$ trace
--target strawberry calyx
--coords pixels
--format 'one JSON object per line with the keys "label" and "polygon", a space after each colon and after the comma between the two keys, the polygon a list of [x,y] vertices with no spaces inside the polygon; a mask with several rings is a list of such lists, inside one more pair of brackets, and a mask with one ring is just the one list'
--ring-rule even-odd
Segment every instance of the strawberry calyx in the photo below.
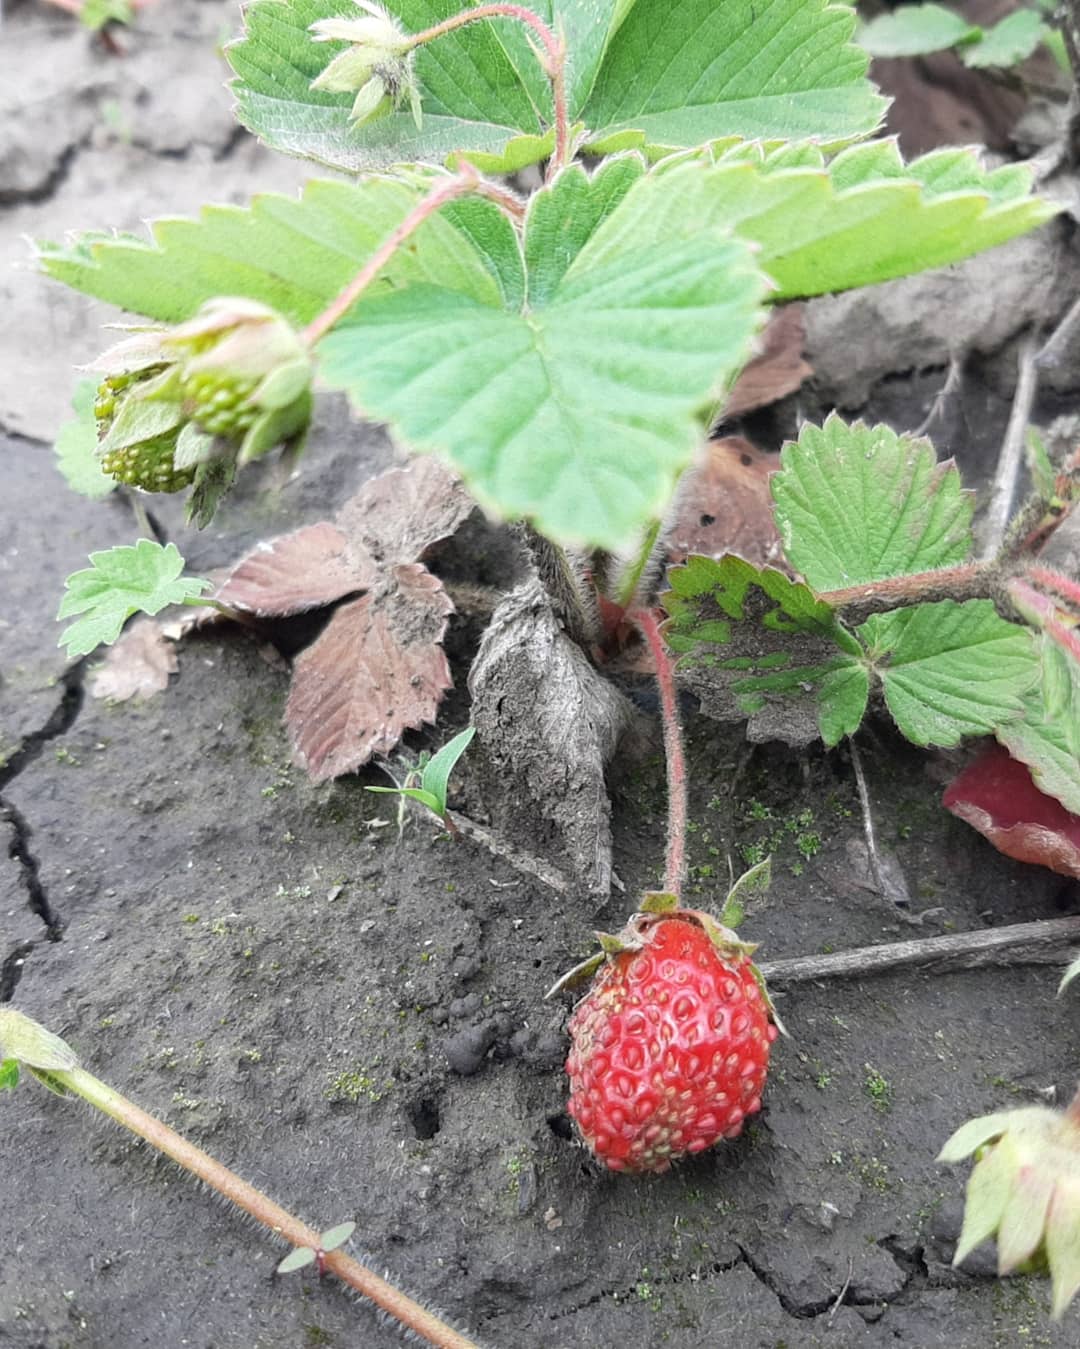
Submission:
{"label": "strawberry calyx", "polygon": [[1001,1112],[968,1121],[949,1138],[938,1157],[939,1162],[957,1163],[974,1154],[976,1162],[968,1182],[964,1220],[952,1264],[959,1265],[977,1247],[996,1234],[999,1275],[1044,1266],[1049,1269],[1052,1287],[1052,1316],[1059,1319],[1080,1289],[1080,1091],[1064,1113],[1041,1105]]}

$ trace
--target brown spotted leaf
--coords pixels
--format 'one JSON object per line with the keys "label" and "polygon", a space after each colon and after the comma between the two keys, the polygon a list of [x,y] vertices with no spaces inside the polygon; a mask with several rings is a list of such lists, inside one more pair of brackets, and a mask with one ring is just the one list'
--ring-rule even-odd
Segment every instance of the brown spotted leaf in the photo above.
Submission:
{"label": "brown spotted leaf", "polygon": [[259,544],[234,567],[215,595],[216,601],[231,608],[266,616],[283,617],[326,605],[354,592],[370,589],[378,574],[378,567],[363,544],[350,541],[340,529],[326,520]]}
{"label": "brown spotted leaf", "polygon": [[669,561],[680,563],[693,553],[716,558],[732,552],[759,566],[782,561],[780,538],[775,524],[769,477],[780,469],[780,455],[758,450],[751,442],[737,435],[708,442],[703,461],[684,476],[679,490],[677,518],[668,538]]}
{"label": "brown spotted leaf", "polygon": [[167,688],[169,677],[179,669],[174,645],[165,638],[158,623],[146,616],[136,621],[107,652],[104,660],[89,679],[89,691],[92,697],[120,702],[134,698],[141,701]]}
{"label": "brown spotted leaf", "polygon": [[335,520],[354,548],[363,548],[378,562],[388,566],[418,560],[433,545],[452,535],[475,508],[475,504],[453,472],[431,455],[416,456],[405,468],[389,470],[369,481],[344,505]]}
{"label": "brown spotted leaf", "polygon": [[804,329],[802,304],[787,304],[774,312],[759,339],[760,351],[746,365],[736,380],[722,412],[725,418],[735,418],[764,407],[797,390],[814,370],[803,358]]}
{"label": "brown spotted leaf", "polygon": [[413,562],[386,569],[370,592],[338,608],[320,637],[296,659],[285,718],[298,760],[315,782],[331,779],[359,768],[377,754],[389,754],[406,730],[434,721],[439,703],[452,682],[447,659],[440,645],[453,606],[440,583],[422,564]]}

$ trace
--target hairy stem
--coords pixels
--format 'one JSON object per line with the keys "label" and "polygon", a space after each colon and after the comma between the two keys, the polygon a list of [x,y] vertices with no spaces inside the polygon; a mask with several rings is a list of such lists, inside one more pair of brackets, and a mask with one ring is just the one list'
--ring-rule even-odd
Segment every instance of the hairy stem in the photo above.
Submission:
{"label": "hairy stem", "polygon": [[527,549],[556,615],[562,623],[567,635],[588,654],[600,637],[600,627],[593,589],[585,587],[581,570],[561,546],[540,533],[526,522],[519,526],[519,533]]}
{"label": "hairy stem", "polygon": [[541,66],[552,84],[555,135],[555,147],[548,171],[549,177],[567,162],[569,151],[569,125],[565,81],[566,50],[564,41],[551,30],[536,13],[522,5],[511,3],[489,3],[463,11],[413,36],[410,43],[412,48],[428,43],[462,27],[479,21],[501,17],[515,19],[533,30],[543,47],[543,54],[540,58]]}
{"label": "hairy stem", "polygon": [[962,602],[977,598],[994,598],[998,580],[996,567],[986,563],[967,563],[959,566],[893,577],[817,594],[817,598],[835,609],[842,610],[847,621],[858,623],[873,614],[907,606],[950,599]]}
{"label": "hairy stem", "polygon": [[471,192],[485,190],[476,168],[463,161],[456,176],[442,180],[401,222],[338,295],[301,333],[302,340],[309,346],[313,346],[338,322],[375,278],[401,245],[429,218],[450,201]]}
{"label": "hairy stem", "polygon": [[[77,1095],[159,1150],[272,1231],[296,1246],[319,1250],[321,1235],[199,1148],[86,1071],[77,1067],[68,1070],[44,1072],[43,1077]],[[438,1349],[476,1349],[475,1345],[358,1261],[338,1249],[324,1254],[321,1265],[382,1309],[402,1325]]]}
{"label": "hairy stem", "polygon": [[629,609],[636,603],[646,603],[646,597],[638,594],[639,588],[652,560],[662,524],[658,518],[651,522],[643,536],[640,548],[633,561],[620,578],[614,601],[625,611]]}
{"label": "hairy stem", "polygon": [[642,633],[654,658],[662,711],[667,772],[668,806],[668,825],[664,890],[677,897],[681,895],[685,866],[685,843],[687,823],[687,776],[682,732],[674,674],[674,663],[664,641],[656,615],[651,609],[638,609],[629,616]]}

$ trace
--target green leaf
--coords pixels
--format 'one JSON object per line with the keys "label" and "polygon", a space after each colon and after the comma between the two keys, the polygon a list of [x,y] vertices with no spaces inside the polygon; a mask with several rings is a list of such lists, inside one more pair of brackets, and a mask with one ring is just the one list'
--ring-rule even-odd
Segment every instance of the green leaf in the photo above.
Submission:
{"label": "green leaf", "polygon": [[859,44],[872,56],[878,58],[910,57],[946,50],[961,43],[978,39],[983,30],[970,24],[955,11],[934,3],[903,5],[892,13],[880,16],[863,26],[858,33]]}
{"label": "green leaf", "polygon": [[820,428],[805,424],[797,442],[786,444],[781,455],[782,471],[771,478],[776,520],[787,559],[815,591],[822,592],[962,562],[970,553],[973,494],[961,489],[959,475],[951,461],[939,465],[929,441],[898,435],[886,426],[848,425],[834,414]]}
{"label": "green leaf", "polygon": [[[353,94],[311,89],[311,82],[346,45],[314,42],[307,28],[317,19],[357,12],[340,0],[293,0],[289,5],[262,0],[245,12],[245,37],[225,51],[238,78],[233,83],[240,121],[272,147],[352,172],[410,162],[445,163],[457,152],[468,152],[486,171],[514,171],[549,155],[553,139],[544,132],[552,119],[550,86],[529,43],[529,30],[513,19],[503,18],[471,24],[418,49],[415,60],[421,93],[422,123],[419,129],[407,109],[355,127],[349,121]],[[545,21],[562,27],[568,42],[567,94],[572,115],[587,99],[620,7],[616,0],[542,0],[531,7]],[[384,7],[410,32],[421,31],[458,12],[461,6],[448,0],[393,0]]]}
{"label": "green leaf", "polygon": [[757,0],[674,0],[661,4],[638,0],[615,36],[600,71],[592,97],[580,113],[597,147],[632,134],[649,147],[692,147],[733,135],[770,141],[804,138],[834,144],[870,133],[883,117],[886,103],[866,79],[866,57],[852,42],[854,12],[849,6],[821,0],[776,0],[764,5]]}
{"label": "green leaf", "polygon": [[1036,426],[1029,426],[1026,435],[1025,456],[1028,470],[1031,476],[1034,490],[1049,501],[1055,494],[1057,474],[1042,434]]}
{"label": "green leaf", "polygon": [[421,788],[401,787],[365,786],[365,790],[377,794],[391,794],[416,800],[435,815],[441,819],[445,812],[445,808],[434,794]]}
{"label": "green leaf", "polygon": [[998,729],[997,737],[1013,757],[1028,765],[1037,788],[1060,802],[1070,812],[1080,815],[1080,670],[1055,642],[1044,636],[1039,639],[1042,679],[1026,694],[1023,717]]}
{"label": "green leaf", "polygon": [[79,381],[72,399],[72,405],[77,417],[63,425],[57,435],[54,449],[58,468],[73,491],[92,499],[100,499],[110,494],[116,487],[116,482],[102,471],[97,456],[98,439],[94,407],[97,385],[91,378]]}
{"label": "green leaf", "polygon": [[18,1083],[20,1074],[19,1061],[13,1057],[0,1060],[0,1090],[14,1090]]}
{"label": "green leaf", "polygon": [[[700,221],[711,195],[695,193],[679,226],[664,238],[637,240],[652,199],[637,161],[616,159],[589,178],[575,165],[534,196],[526,225],[529,301],[525,310],[510,310],[437,285],[421,285],[361,300],[319,346],[324,381],[347,391],[367,415],[392,423],[414,449],[439,452],[457,468],[479,500],[506,516],[530,518],[546,534],[562,542],[617,547],[666,506],[678,475],[689,461],[697,436],[694,410],[721,390],[744,360],[760,320],[764,283],[747,248]],[[608,247],[602,261],[589,262],[582,240],[590,223],[597,232],[616,223],[622,243]],[[708,178],[704,165],[690,165],[691,175]],[[692,176],[670,183],[675,196]]]}
{"label": "green leaf", "polygon": [[59,620],[79,614],[85,615],[66,628],[60,639],[71,659],[88,654],[100,644],[114,643],[128,617],[140,611],[152,616],[171,604],[182,603],[197,596],[211,585],[207,580],[181,577],[184,561],[174,544],[162,546],[147,539],[141,539],[133,546],[120,546],[90,554],[91,566],[68,577],[64,596],[57,615]]}
{"label": "green leaf", "polygon": [[1020,63],[1032,54],[1043,38],[1046,27],[1038,13],[1028,9],[1018,9],[984,32],[979,40],[963,50],[962,59],[968,66],[977,68],[996,67],[1008,68]]}
{"label": "green leaf", "polygon": [[[797,136],[839,143],[871,132],[887,106],[865,77],[866,57],[850,40],[855,22],[850,7],[821,0],[776,0],[764,7],[751,0],[670,0],[665,5],[608,0],[540,0],[532,9],[567,40],[567,92],[570,121],[583,121],[594,148],[690,147],[734,134],[777,141]],[[246,37],[228,48],[241,122],[272,147],[352,172],[413,161],[443,163],[463,151],[486,171],[512,172],[550,154],[552,103],[549,83],[529,43],[535,37],[520,23],[505,17],[474,23],[420,48],[415,57],[424,113],[420,130],[406,109],[357,127],[350,124],[351,94],[312,90],[311,83],[345,45],[313,42],[308,26],[317,19],[351,12],[341,0],[260,0],[245,13]],[[390,0],[386,7],[411,32],[418,32],[459,11],[457,0]]]}
{"label": "green leaf", "polygon": [[356,1222],[348,1221],[325,1231],[321,1234],[320,1245],[324,1253],[328,1253],[344,1245],[352,1236],[356,1228]]}
{"label": "green leaf", "polygon": [[733,929],[738,927],[745,916],[747,900],[767,893],[771,884],[771,858],[769,856],[746,871],[735,880],[726,897],[719,921],[723,925]]}
{"label": "green leaf", "polygon": [[314,1249],[307,1247],[297,1247],[283,1258],[276,1267],[276,1273],[285,1274],[297,1271],[315,1263],[317,1258]]}
{"label": "green leaf", "polygon": [[[268,304],[298,326],[309,322],[329,304],[432,186],[431,175],[416,175],[408,181],[375,178],[356,185],[330,181],[310,181],[300,200],[273,194],[257,196],[249,207],[207,206],[197,220],[166,218],[151,224],[151,243],[129,235],[88,234],[69,245],[37,244],[41,270],[73,288],[149,318],[172,323],[192,317],[206,300],[223,295],[241,296]],[[454,203],[424,223],[381,272],[368,293],[373,296],[437,278],[440,286],[492,305],[520,297],[524,287],[523,264],[512,224],[491,202],[475,199]]]}
{"label": "green leaf", "polygon": [[1039,679],[1039,661],[1032,632],[999,617],[990,600],[974,600],[961,604],[950,600],[908,608],[870,617],[856,632],[869,648],[869,657],[882,683],[886,704],[903,734],[916,745],[955,746],[964,736],[990,733],[1024,715],[1026,694]]}
{"label": "green leaf", "polygon": [[[766,156],[760,146],[735,146],[703,176],[691,178],[695,165],[684,160],[658,166],[641,192],[648,204],[641,240],[664,237],[688,210],[717,227],[727,227],[758,247],[758,262],[777,284],[769,299],[776,302],[850,289],[955,262],[1032,229],[1057,214],[1059,206],[1030,195],[1031,171],[1021,164],[985,171],[971,150],[938,150],[904,165],[892,139],[850,147],[826,165],[816,150],[817,162],[804,162],[789,149]],[[596,261],[622,242],[615,237],[615,221],[610,221],[592,239],[586,252]]]}
{"label": "green leaf", "polygon": [[433,796],[438,804],[436,813],[444,817],[446,813],[447,787],[450,775],[457,763],[465,752],[475,735],[475,727],[470,726],[454,737],[431,758],[422,771],[422,787]]}
{"label": "green leaf", "polygon": [[672,589],[662,599],[671,620],[664,631],[669,648],[680,654],[679,677],[702,701],[702,711],[724,722],[748,716],[751,739],[781,738],[792,744],[805,744],[820,734],[828,746],[857,729],[866,708],[870,681],[858,642],[837,620],[831,608],[815,599],[809,588],[770,568],[759,570],[739,557],[728,555],[719,560],[694,556],[668,574]]}

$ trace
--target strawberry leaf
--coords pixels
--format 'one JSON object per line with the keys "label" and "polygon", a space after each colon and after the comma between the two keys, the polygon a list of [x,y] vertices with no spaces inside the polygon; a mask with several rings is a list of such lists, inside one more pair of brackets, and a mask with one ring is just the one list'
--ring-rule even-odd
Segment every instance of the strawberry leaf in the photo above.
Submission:
{"label": "strawberry leaf", "polygon": [[[590,178],[576,165],[532,198],[525,234],[530,296],[528,309],[512,311],[433,284],[362,299],[319,346],[324,380],[346,391],[367,414],[392,423],[414,449],[437,451],[451,462],[481,501],[506,516],[530,518],[541,531],[562,542],[617,546],[663,509],[698,437],[694,411],[728,380],[747,356],[760,318],[764,284],[746,246],[703,224],[702,200],[697,193],[683,218],[662,237],[637,241],[636,231],[645,224],[641,169],[633,160],[615,159]],[[601,261],[587,262],[585,239],[613,226],[617,233]],[[702,165],[690,165],[693,181],[707,176]],[[705,191],[708,210],[717,205]]]}
{"label": "strawberry leaf", "polygon": [[[622,0],[538,0],[534,12],[567,38],[568,61],[566,80],[570,121],[584,123],[593,148],[690,147],[733,135],[776,140],[804,136],[838,143],[873,131],[886,105],[865,77],[867,57],[850,43],[855,20],[849,7],[820,0],[777,0],[763,8],[749,0],[672,0],[663,6]],[[245,14],[245,37],[226,51],[237,77],[233,84],[240,120],[268,145],[352,172],[414,161],[441,163],[463,151],[488,172],[511,172],[551,154],[551,89],[532,47],[534,35],[517,21],[502,17],[466,26],[419,49],[415,59],[424,115],[418,128],[407,108],[354,127],[349,118],[353,95],[311,88],[312,82],[345,46],[313,42],[310,23],[345,11],[335,0],[258,1]],[[411,32],[419,32],[458,11],[443,0],[389,0],[385,8]]]}
{"label": "strawberry leaf", "polygon": [[1059,801],[1039,790],[1025,764],[1012,757],[1004,747],[992,743],[951,782],[943,797],[944,807],[982,833],[1001,853],[1020,861],[1044,866],[1063,875],[1080,877],[1080,815],[1071,814]]}
{"label": "strawberry leaf", "polygon": [[266,616],[288,616],[331,603],[345,595],[369,588],[377,576],[377,565],[361,544],[352,543],[341,530],[324,520],[258,546],[236,564],[213,598],[227,607]]}
{"label": "strawberry leaf", "polygon": [[911,57],[946,50],[962,43],[978,39],[983,31],[952,10],[935,3],[906,5],[892,13],[883,15],[864,25],[858,33],[858,42],[870,55],[879,58]]}
{"label": "strawberry leaf", "polygon": [[100,644],[115,641],[127,619],[138,611],[153,615],[171,604],[183,603],[197,596],[210,586],[206,580],[181,577],[185,562],[173,543],[163,546],[141,538],[134,546],[121,546],[90,554],[91,567],[69,575],[57,618],[62,619],[78,614],[84,615],[67,627],[60,639],[71,659],[90,653]]}
{"label": "strawberry leaf", "polygon": [[[429,189],[430,181],[419,175],[407,181],[380,176],[355,184],[333,181],[310,181],[299,200],[275,194],[258,195],[248,207],[207,206],[197,219],[165,218],[152,223],[150,241],[128,234],[88,233],[65,245],[37,243],[38,262],[43,272],[71,287],[138,314],[169,323],[191,318],[205,301],[220,295],[242,296],[269,305],[295,324],[306,324],[327,306]],[[524,283],[520,255],[512,224],[496,206],[479,198],[453,203],[423,224],[381,271],[371,295],[438,277],[441,285],[483,303],[500,304],[506,295],[519,294]],[[288,13],[284,5],[273,3],[273,9]]]}
{"label": "strawberry leaf", "polygon": [[1063,804],[1067,811],[1080,815],[1080,669],[1055,642],[1044,635],[1040,640],[1042,680],[1026,695],[1024,717],[998,729],[997,737],[1013,757],[1027,766],[1038,788]]}
{"label": "strawberry leaf", "polygon": [[816,591],[827,591],[964,561],[970,552],[973,494],[961,489],[959,474],[951,461],[939,465],[929,441],[898,435],[886,426],[849,425],[833,414],[820,428],[805,424],[797,442],[786,444],[781,455],[782,471],[770,479],[777,522],[787,559]]}
{"label": "strawberry leaf", "polygon": [[285,718],[298,759],[315,782],[340,776],[393,749],[405,730],[434,720],[439,703],[452,682],[447,659],[440,645],[452,605],[439,582],[420,563],[407,563],[385,570],[373,591],[338,608],[320,637],[296,659]]}
{"label": "strawberry leaf", "polygon": [[669,573],[671,589],[662,599],[670,620],[664,633],[670,649],[680,654],[679,679],[701,699],[703,712],[724,722],[749,717],[748,736],[756,740],[779,738],[793,744],[806,744],[820,735],[830,746],[857,728],[865,712],[870,681],[857,640],[839,622],[830,607],[816,600],[809,588],[770,568],[759,569],[738,557],[728,555],[718,560],[695,556]]}
{"label": "strawberry leaf", "polygon": [[71,401],[76,417],[63,425],[57,435],[54,448],[58,468],[73,491],[91,499],[102,499],[116,489],[116,482],[102,471],[97,455],[98,438],[94,407],[96,395],[96,382],[90,379],[80,380]]}
{"label": "strawberry leaf", "polygon": [[159,624],[141,617],[109,648],[104,660],[94,671],[89,682],[90,696],[119,703],[134,698],[141,701],[167,688],[170,676],[178,671],[178,662],[174,643],[166,639]]}
{"label": "strawberry leaf", "polygon": [[964,63],[972,68],[1011,67],[1023,61],[1033,53],[1048,30],[1040,14],[1033,9],[1019,9],[983,32],[977,41],[965,46],[961,53]]}
{"label": "strawberry leaf", "polygon": [[887,705],[903,734],[916,745],[955,746],[964,736],[991,733],[1004,724],[1021,719],[1025,708],[1024,696],[1039,679],[1039,665],[1033,633],[998,616],[990,600],[975,600],[961,604],[951,601],[922,605],[871,617],[857,631],[867,648],[870,662],[881,680]]}

